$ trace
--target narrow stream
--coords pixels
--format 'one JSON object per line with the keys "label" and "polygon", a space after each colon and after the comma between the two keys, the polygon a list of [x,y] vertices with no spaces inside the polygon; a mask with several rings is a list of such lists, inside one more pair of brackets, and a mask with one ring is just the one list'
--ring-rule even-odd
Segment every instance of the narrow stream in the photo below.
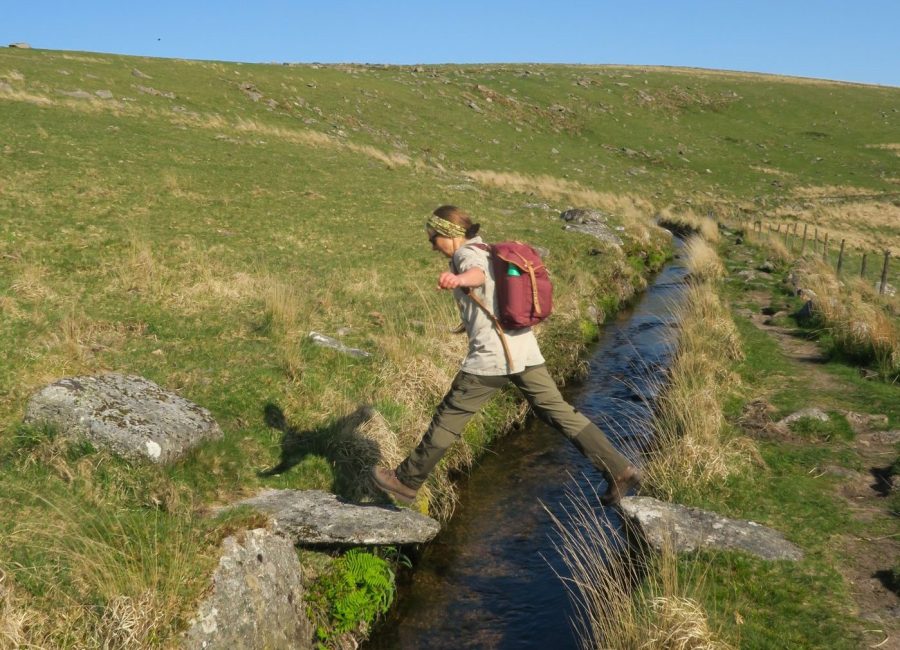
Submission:
{"label": "narrow stream", "polygon": [[[555,533],[544,504],[564,520],[562,509],[566,491],[592,485],[605,490],[600,473],[560,434],[534,419],[526,428],[501,439],[461,486],[461,499],[453,519],[423,553],[407,582],[399,587],[398,604],[364,647],[368,650],[477,648],[521,650],[526,648],[563,650],[577,647],[571,620],[575,613],[559,576],[567,573],[553,545]],[[568,400],[617,440],[620,446],[643,446],[647,441],[646,428],[639,423],[646,417],[646,400],[654,398],[651,378],[668,365],[674,323],[669,309],[678,302],[686,271],[676,260],[664,267],[635,305],[606,325],[590,360],[589,374],[583,382],[565,392]]]}

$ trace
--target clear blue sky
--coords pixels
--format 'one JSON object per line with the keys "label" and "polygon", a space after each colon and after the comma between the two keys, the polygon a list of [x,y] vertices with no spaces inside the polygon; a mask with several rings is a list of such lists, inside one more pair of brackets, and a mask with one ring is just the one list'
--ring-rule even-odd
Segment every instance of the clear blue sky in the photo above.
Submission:
{"label": "clear blue sky", "polygon": [[93,51],[154,56],[256,62],[318,62],[421,63],[526,62],[654,64],[766,72],[900,86],[900,0],[815,1],[757,0],[750,2],[726,0],[583,1],[573,2],[545,0],[439,2],[320,0],[315,2],[275,0],[198,2],[108,0],[84,1],[0,0],[0,44],[23,41],[40,48]]}

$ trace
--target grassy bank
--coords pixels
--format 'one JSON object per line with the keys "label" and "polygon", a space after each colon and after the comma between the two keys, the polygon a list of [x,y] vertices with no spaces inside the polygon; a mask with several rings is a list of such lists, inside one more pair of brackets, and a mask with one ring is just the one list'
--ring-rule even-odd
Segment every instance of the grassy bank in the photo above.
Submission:
{"label": "grassy bank", "polygon": [[[659,492],[680,502],[773,526],[806,551],[806,558],[799,563],[766,562],[731,553],[706,553],[679,560],[681,574],[698,577],[693,593],[723,636],[741,647],[811,647],[847,648],[878,644],[895,634],[883,609],[892,597],[888,578],[881,604],[861,595],[862,583],[874,574],[891,575],[897,548],[892,541],[896,523],[889,500],[880,500],[857,472],[880,469],[870,463],[892,463],[899,450],[888,445],[876,455],[868,434],[857,436],[844,415],[849,412],[887,416],[876,428],[897,426],[897,386],[863,379],[848,355],[833,355],[828,363],[805,360],[816,351],[817,344],[782,341],[758,326],[760,309],[773,314],[774,327],[789,320],[783,314],[797,310],[803,303],[782,280],[789,276],[786,262],[772,274],[738,275],[739,271],[759,268],[772,249],[729,245],[724,248],[730,278],[721,293],[733,304],[743,359],[731,363],[723,352],[711,356],[724,364],[720,369],[718,408],[704,407],[703,413],[723,413],[718,436],[701,447],[706,455],[710,448],[726,449],[735,443],[748,454],[718,455],[720,473],[701,471],[711,465],[703,458],[689,464],[692,478],[675,488]],[[831,416],[826,424],[807,419],[781,430],[773,425],[781,418],[809,405],[821,407]],[[819,348],[822,359],[828,359],[828,345]]]}
{"label": "grassy bank", "polygon": [[[792,321],[793,333],[781,327],[806,299],[795,296],[789,278],[792,263],[782,259],[770,273],[740,274],[772,258],[772,247],[723,244],[728,274],[722,282],[723,266],[705,241],[696,238],[688,248],[696,257],[685,262],[695,273],[679,315],[678,350],[656,406],[653,426],[657,445],[645,464],[644,492],[662,499],[707,509],[727,516],[770,525],[804,550],[805,558],[798,562],[769,562],[728,551],[634,553],[611,563],[597,559],[615,557],[623,542],[610,532],[615,527],[598,514],[591,495],[573,495],[569,511],[577,525],[561,528],[563,555],[574,577],[571,590],[579,596],[582,647],[605,647],[615,638],[615,647],[771,648],[851,648],[892,642],[897,632],[891,612],[897,597],[896,487],[891,488],[900,450],[896,443],[878,443],[879,431],[896,428],[900,417],[897,385],[860,376],[858,364],[872,359],[830,354],[830,338],[810,343],[807,328]],[[805,417],[787,427],[774,424],[781,418],[811,405],[827,411],[827,423]],[[860,428],[859,421],[871,416],[873,424]],[[877,477],[874,485],[862,472]]]}

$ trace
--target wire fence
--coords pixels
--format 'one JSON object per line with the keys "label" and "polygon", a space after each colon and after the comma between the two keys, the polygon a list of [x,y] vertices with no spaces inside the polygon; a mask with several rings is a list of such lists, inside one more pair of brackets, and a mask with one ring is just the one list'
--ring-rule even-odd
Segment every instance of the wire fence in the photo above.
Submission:
{"label": "wire fence", "polygon": [[822,261],[834,267],[837,275],[848,277],[853,274],[874,283],[875,290],[882,295],[896,296],[897,287],[900,282],[900,265],[894,257],[890,248],[886,247],[880,250],[862,249],[848,245],[846,239],[830,238],[829,231],[824,231],[820,234],[818,226],[800,222],[786,222],[767,223],[762,220],[749,220],[742,223],[742,228],[746,236],[769,234],[769,236],[780,238],[791,253],[798,256],[821,256]]}

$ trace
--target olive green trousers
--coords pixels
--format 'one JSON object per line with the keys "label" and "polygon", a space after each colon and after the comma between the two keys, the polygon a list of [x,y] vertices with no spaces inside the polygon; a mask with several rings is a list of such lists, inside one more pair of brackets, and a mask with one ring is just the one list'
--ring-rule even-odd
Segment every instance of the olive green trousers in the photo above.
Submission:
{"label": "olive green trousers", "polygon": [[586,417],[567,403],[544,365],[527,367],[523,372],[511,375],[485,376],[459,372],[446,396],[438,407],[428,429],[417,446],[396,470],[398,479],[407,486],[418,490],[451,445],[458,440],[467,422],[487,401],[494,393],[511,381],[519,388],[538,417],[567,436],[592,463],[607,475],[618,476],[629,466],[629,461],[613,447],[604,433]]}

